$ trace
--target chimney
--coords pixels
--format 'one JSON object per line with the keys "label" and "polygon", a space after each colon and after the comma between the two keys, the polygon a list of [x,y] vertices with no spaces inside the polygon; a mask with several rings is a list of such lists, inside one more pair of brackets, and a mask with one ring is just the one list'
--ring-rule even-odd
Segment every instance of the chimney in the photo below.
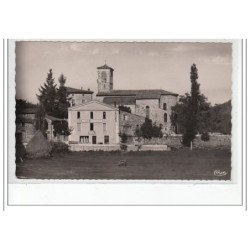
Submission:
{"label": "chimney", "polygon": [[81,91],[83,89],[81,86]]}
{"label": "chimney", "polygon": [[88,91],[90,91],[90,88],[88,88]]}

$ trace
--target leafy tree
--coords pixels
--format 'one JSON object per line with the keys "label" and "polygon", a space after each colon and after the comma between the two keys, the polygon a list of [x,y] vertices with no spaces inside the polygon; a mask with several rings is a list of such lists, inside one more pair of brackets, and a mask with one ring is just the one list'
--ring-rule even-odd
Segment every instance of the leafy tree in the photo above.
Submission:
{"label": "leafy tree", "polygon": [[50,69],[48,74],[47,75],[46,81],[43,86],[40,87],[39,90],[40,93],[37,97],[46,114],[50,115],[55,116],[57,109],[58,104],[57,97],[57,93],[55,81],[53,77],[53,74],[52,69]]}
{"label": "leafy tree", "polygon": [[57,92],[57,98],[58,104],[57,108],[56,117],[61,118],[68,118],[68,111],[69,103],[67,99],[67,90],[65,86],[66,80],[66,78],[62,73],[58,79],[58,80],[60,84],[59,88]]}
{"label": "leafy tree", "polygon": [[54,131],[53,132],[54,136],[56,136],[58,134],[67,136],[71,134],[71,132],[68,127],[68,122],[66,121],[54,121],[53,124]]}
{"label": "leafy tree", "polygon": [[145,118],[145,122],[142,125],[140,129],[141,130],[136,131],[136,133],[140,133],[143,138],[150,139],[153,137],[157,137],[161,138],[162,137],[162,133],[161,129],[162,129],[161,125],[159,126],[156,125],[156,123],[152,124],[152,120],[147,118]]}
{"label": "leafy tree", "polygon": [[126,106],[120,105],[119,107],[119,111],[123,111],[126,112],[131,113],[131,108]]}
{"label": "leafy tree", "polygon": [[184,96],[180,96],[179,99],[178,103],[174,106],[172,108],[171,117],[170,115],[172,125],[176,128],[176,132],[179,133],[184,133],[186,120],[188,119],[188,113],[187,115],[188,108],[188,104],[190,100],[190,94],[186,93]]}
{"label": "leafy tree", "polygon": [[219,132],[225,134],[231,134],[231,126],[232,128],[231,119],[231,101],[229,101],[222,104],[217,104],[213,106],[210,110],[211,130],[213,132]]}
{"label": "leafy tree", "polygon": [[126,143],[128,138],[126,134],[127,133],[121,133],[120,135],[121,141],[122,143]]}
{"label": "leafy tree", "polygon": [[20,99],[16,99],[16,112],[17,114],[21,112],[23,109],[30,108],[36,108],[37,106],[37,105],[27,101],[27,100]]}
{"label": "leafy tree", "polygon": [[190,79],[191,81],[191,94],[186,93],[185,95],[180,97],[179,102],[172,108],[171,121],[173,126],[178,127],[178,132],[183,133],[183,144],[189,147],[191,142],[195,137],[198,132],[201,133],[209,131],[210,127],[210,105],[207,101],[207,99],[204,95],[200,93],[200,85],[197,80],[198,78],[198,72],[197,68],[194,63],[191,67]]}

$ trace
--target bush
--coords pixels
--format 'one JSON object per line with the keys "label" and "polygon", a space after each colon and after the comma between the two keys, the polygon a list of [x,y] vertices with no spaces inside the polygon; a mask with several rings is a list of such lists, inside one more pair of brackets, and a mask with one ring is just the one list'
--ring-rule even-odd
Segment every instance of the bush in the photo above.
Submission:
{"label": "bush", "polygon": [[69,145],[63,142],[57,142],[51,141],[52,150],[52,154],[53,153],[68,152],[69,150]]}
{"label": "bush", "polygon": [[122,143],[120,146],[120,147],[122,151],[126,151],[128,146],[127,145]]}
{"label": "bush", "polygon": [[126,134],[125,133],[121,133],[123,134],[120,134],[121,141],[122,143],[126,143],[128,138]]}
{"label": "bush", "polygon": [[150,139],[153,137],[157,138],[161,138],[162,136],[162,127],[161,125],[157,126],[156,123],[152,124],[152,120],[147,118],[145,118],[145,122],[142,125],[140,129],[141,130],[136,131],[136,136],[140,132],[140,133],[143,138]]}
{"label": "bush", "polygon": [[209,141],[210,137],[208,133],[207,132],[203,132],[201,136],[201,140],[205,141]]}
{"label": "bush", "polygon": [[131,108],[126,106],[120,105],[119,107],[119,111],[123,111],[129,113],[131,113]]}

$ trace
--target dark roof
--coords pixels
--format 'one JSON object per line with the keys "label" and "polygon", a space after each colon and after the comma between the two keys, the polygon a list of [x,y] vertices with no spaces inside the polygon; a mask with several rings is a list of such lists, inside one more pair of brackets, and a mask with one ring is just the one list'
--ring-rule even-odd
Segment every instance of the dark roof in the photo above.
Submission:
{"label": "dark roof", "polygon": [[62,119],[54,117],[49,115],[45,115],[45,119],[46,118],[52,121],[63,121],[66,119]]}
{"label": "dark roof", "polygon": [[116,103],[118,105],[134,105],[136,102],[135,97],[131,96],[133,97],[127,96],[115,96],[111,97],[107,96],[109,97],[104,97],[103,102],[108,104],[112,104]]}
{"label": "dark roof", "polygon": [[36,113],[38,108],[24,108],[26,109],[21,109],[20,112],[17,113],[21,114],[35,114]]}
{"label": "dark roof", "polygon": [[35,119],[23,117],[17,117],[16,119],[16,123],[30,123],[32,124],[37,120]]}
{"label": "dark roof", "polygon": [[79,94],[77,93],[82,94],[93,94],[93,91],[88,90],[78,89],[70,87],[66,87],[66,90],[68,94],[73,94],[71,93]]}
{"label": "dark roof", "polygon": [[96,68],[99,69],[112,69],[110,70],[114,71],[114,69],[105,64],[105,65],[98,67]]}
{"label": "dark roof", "polygon": [[134,96],[136,100],[137,99],[158,99],[162,96],[160,95],[170,95],[177,96],[179,95],[168,91],[167,91],[159,89],[149,89],[145,90],[113,90],[109,92],[99,92],[98,91],[97,96]]}

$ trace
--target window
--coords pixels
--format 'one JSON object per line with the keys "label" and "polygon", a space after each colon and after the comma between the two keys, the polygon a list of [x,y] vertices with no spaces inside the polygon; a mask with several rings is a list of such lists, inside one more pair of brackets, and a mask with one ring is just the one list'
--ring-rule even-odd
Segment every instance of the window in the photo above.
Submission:
{"label": "window", "polygon": [[105,82],[107,81],[107,74],[104,70],[103,72],[102,70],[101,77],[104,83]]}
{"label": "window", "polygon": [[106,119],[106,112],[103,112],[103,119]]}
{"label": "window", "polygon": [[89,136],[80,136],[80,143],[88,144],[89,142]]}
{"label": "window", "polygon": [[167,110],[167,104],[165,103],[163,103],[163,110]]}
{"label": "window", "polygon": [[150,119],[149,118],[150,114],[150,110],[149,106],[146,106],[146,118]]}
{"label": "window", "polygon": [[164,116],[164,123],[167,123],[167,113],[165,113]]}
{"label": "window", "polygon": [[76,100],[72,99],[72,106],[75,106],[75,101]]}
{"label": "window", "polygon": [[109,136],[104,136],[104,144],[109,144]]}
{"label": "window", "polygon": [[106,123],[103,123],[103,130],[105,133],[106,129]]}
{"label": "window", "polygon": [[22,127],[25,127],[25,123],[23,121],[22,123]]}
{"label": "window", "polygon": [[81,118],[80,117],[80,112],[78,110],[77,115],[77,119]]}
{"label": "window", "polygon": [[94,123],[90,123],[90,131],[93,131],[94,129]]}
{"label": "window", "polygon": [[90,112],[90,119],[93,119],[93,112]]}
{"label": "window", "polygon": [[116,103],[115,101],[114,104],[115,108],[117,104]]}
{"label": "window", "polygon": [[81,123],[77,123],[77,131],[81,131]]}

